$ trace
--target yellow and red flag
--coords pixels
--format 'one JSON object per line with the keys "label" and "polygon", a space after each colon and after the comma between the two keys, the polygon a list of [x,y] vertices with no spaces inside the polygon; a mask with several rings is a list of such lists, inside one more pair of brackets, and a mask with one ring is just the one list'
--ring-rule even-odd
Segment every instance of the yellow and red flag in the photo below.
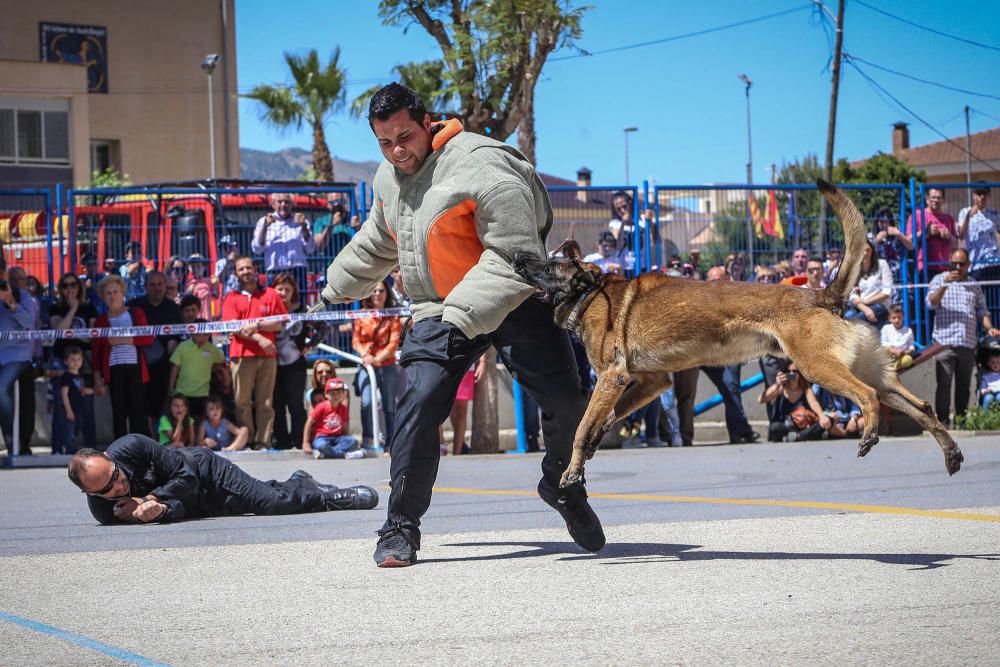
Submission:
{"label": "yellow and red flag", "polygon": [[762,239],[764,234],[784,240],[784,231],[778,208],[775,190],[768,190],[767,211],[766,215],[762,215],[757,204],[756,198],[751,195],[748,198],[751,217],[753,221],[757,237]]}

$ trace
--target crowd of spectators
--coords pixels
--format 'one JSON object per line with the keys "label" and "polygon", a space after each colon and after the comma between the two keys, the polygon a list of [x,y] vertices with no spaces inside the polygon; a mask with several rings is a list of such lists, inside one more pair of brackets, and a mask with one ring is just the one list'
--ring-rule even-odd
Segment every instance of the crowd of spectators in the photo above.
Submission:
{"label": "crowd of spectators", "polygon": [[[0,341],[0,425],[6,444],[18,436],[22,453],[29,453],[34,426],[34,380],[43,374],[48,381],[53,453],[73,453],[77,447],[98,445],[94,400],[108,394],[115,438],[130,432],[151,435],[167,446],[200,446],[229,450],[251,447],[300,447],[318,457],[351,458],[391,441],[403,372],[396,361],[407,318],[376,315],[339,326],[351,334],[352,351],[364,362],[352,386],[345,385],[331,359],[317,359],[310,370],[307,361],[325,327],[303,323],[250,325],[225,338],[206,334],[62,339],[49,346]],[[228,234],[219,240],[219,258],[213,267],[201,253],[171,257],[160,271],[144,258],[139,243],[127,243],[121,265],[111,258],[100,266],[93,252],[80,257],[80,273],[64,272],[49,300],[40,282],[16,266],[0,271],[0,330],[63,329],[236,320],[305,311],[309,276],[323,273],[314,255],[336,254],[350,239],[358,225],[357,215],[349,219],[343,193],[330,193],[326,213],[311,222],[295,211],[293,197],[279,193],[271,198],[273,210],[256,221],[251,244],[256,257],[240,255],[239,244]],[[907,224],[916,234],[908,237],[891,210],[875,215],[858,282],[850,297],[844,317],[877,328],[886,353],[899,371],[910,367],[919,353],[912,330],[905,326],[902,302],[914,294],[901,288],[906,261],[926,268],[931,280],[923,305],[933,314],[933,341],[943,349],[936,357],[936,410],[945,424],[968,408],[979,331],[1000,338],[985,307],[997,288],[974,283],[1000,276],[1000,215],[988,205],[989,189],[980,187],[955,219],[947,213],[942,190],[929,188],[926,208]],[[741,400],[741,367],[691,369],[674,374],[673,387],[627,419],[620,432],[629,446],[692,445],[696,387],[702,371],[720,392],[730,442],[754,442],[760,437],[751,427]],[[769,404],[769,439],[799,440],[852,436],[860,427],[857,406],[810,383],[795,368],[777,359],[760,400]],[[686,278],[792,284],[822,290],[838,273],[843,253],[835,246],[819,256],[797,247],[788,258],[750,267],[742,253],[731,253],[709,268],[697,250],[668,257],[659,271]],[[578,243],[568,239],[560,251],[594,263],[607,272],[632,275],[652,229],[652,211],[638,212],[629,192],[615,192],[609,225],[597,235],[595,252],[583,257]],[[450,418],[454,439],[441,452],[466,453],[467,410],[476,382],[482,375],[486,357],[467,372]],[[397,268],[359,306],[379,310],[409,303]],[[1000,394],[999,357],[981,372],[978,399],[989,406]],[[527,400],[525,417],[530,449],[538,449],[538,407]],[[348,420],[351,392],[360,398],[361,439],[351,439]],[[20,433],[14,434],[14,386],[19,387]],[[584,387],[591,383],[583,352],[577,355]],[[382,438],[375,440],[373,402]],[[368,368],[380,390],[373,396]]]}

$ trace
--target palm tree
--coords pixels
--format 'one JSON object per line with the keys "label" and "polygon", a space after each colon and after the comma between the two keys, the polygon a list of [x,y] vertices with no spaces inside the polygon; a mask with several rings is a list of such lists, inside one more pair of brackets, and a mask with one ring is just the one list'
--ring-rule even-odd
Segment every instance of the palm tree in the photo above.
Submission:
{"label": "palm tree", "polygon": [[265,122],[279,129],[286,129],[292,126],[300,130],[304,121],[313,129],[313,167],[321,180],[334,181],[333,165],[325,135],[324,127],[333,115],[343,109],[346,103],[346,70],[339,66],[340,50],[337,46],[326,66],[321,67],[317,52],[314,48],[304,55],[298,55],[285,52],[284,57],[294,82],[292,86],[275,86],[263,84],[256,86],[244,97],[258,101],[262,104],[261,117]]}
{"label": "palm tree", "polygon": [[[394,66],[393,70],[398,76],[399,82],[418,93],[431,115],[444,112],[453,113],[456,107],[456,97],[447,87],[444,77],[444,63],[440,60],[423,62],[413,62]],[[351,115],[357,118],[366,116],[371,98],[383,85],[376,85],[365,91],[352,101],[350,111]]]}

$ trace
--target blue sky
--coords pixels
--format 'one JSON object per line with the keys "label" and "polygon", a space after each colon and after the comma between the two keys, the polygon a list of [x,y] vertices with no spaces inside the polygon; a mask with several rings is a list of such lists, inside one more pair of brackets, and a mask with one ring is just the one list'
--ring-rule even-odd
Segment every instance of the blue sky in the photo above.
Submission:
{"label": "blue sky", "polygon": [[[815,152],[822,159],[825,149],[833,42],[806,1],[687,0],[594,1],[584,19],[581,47],[592,52],[676,36],[801,7],[780,17],[696,37],[592,56],[555,60],[576,53],[566,50],[553,54],[536,89],[537,163],[541,171],[571,179],[582,165],[593,170],[595,186],[624,183],[624,126],[640,128],[629,140],[631,180],[674,184],[745,181],[747,152],[744,85],[737,77],[741,72],[750,76],[754,182],[769,181],[771,166]],[[436,43],[416,23],[405,30],[381,25],[375,1],[297,0],[280,12],[266,0],[240,0],[236,12],[239,87],[242,93],[258,83],[288,83],[282,52],[317,48],[324,58],[338,45],[348,76],[350,99],[377,83],[390,82],[393,65],[441,57]],[[1000,2],[953,1],[847,0],[844,51],[877,65],[965,90],[1000,97]],[[847,64],[842,70],[835,156],[856,159],[891,149],[891,124],[900,120],[910,123],[911,146],[937,141],[941,138],[873,87]],[[893,96],[948,137],[964,134],[964,105],[972,107],[972,132],[1000,126],[1000,100],[935,88],[858,63],[865,72]],[[240,142],[243,147],[272,150],[293,146],[311,148],[310,130],[281,132],[261,124],[255,102],[240,100]],[[378,160],[381,155],[366,123],[343,113],[326,128],[332,154],[349,160]],[[984,48],[936,35],[885,16],[866,5],[992,48]],[[831,11],[836,12],[836,0],[826,0]]]}

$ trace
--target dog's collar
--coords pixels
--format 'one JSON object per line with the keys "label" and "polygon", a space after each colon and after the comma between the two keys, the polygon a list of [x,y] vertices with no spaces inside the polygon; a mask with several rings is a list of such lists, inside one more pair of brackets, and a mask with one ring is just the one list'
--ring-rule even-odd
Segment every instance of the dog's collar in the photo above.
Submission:
{"label": "dog's collar", "polygon": [[577,321],[578,317],[584,313],[584,302],[591,293],[597,289],[595,285],[581,294],[577,299],[566,321],[565,329],[571,332],[575,333]]}

